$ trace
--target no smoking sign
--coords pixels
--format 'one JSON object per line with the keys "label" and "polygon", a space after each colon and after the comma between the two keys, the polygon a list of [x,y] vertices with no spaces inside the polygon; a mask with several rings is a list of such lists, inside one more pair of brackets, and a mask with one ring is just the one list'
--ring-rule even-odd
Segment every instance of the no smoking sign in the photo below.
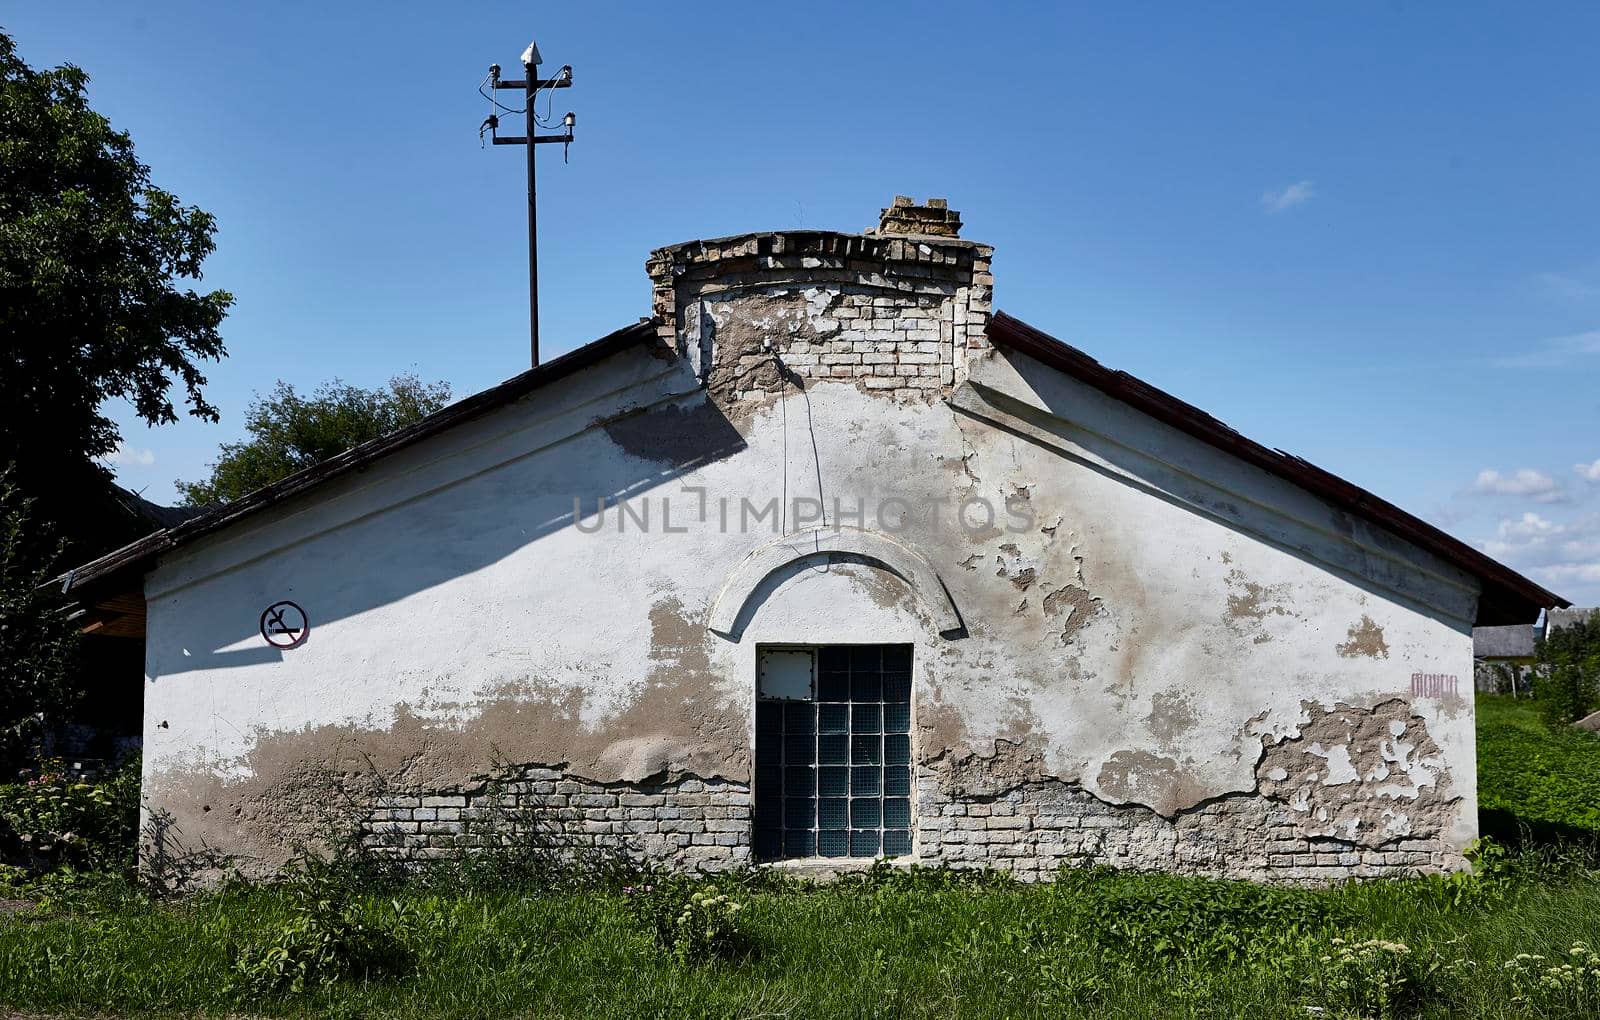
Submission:
{"label": "no smoking sign", "polygon": [[304,643],[309,634],[309,622],[304,610],[296,603],[285,600],[272,604],[262,614],[260,620],[260,633],[268,644],[279,649],[292,649]]}

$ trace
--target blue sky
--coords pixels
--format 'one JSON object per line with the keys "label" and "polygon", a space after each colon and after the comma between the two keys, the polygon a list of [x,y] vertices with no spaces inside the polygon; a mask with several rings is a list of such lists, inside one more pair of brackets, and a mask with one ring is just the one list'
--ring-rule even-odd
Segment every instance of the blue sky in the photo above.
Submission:
{"label": "blue sky", "polygon": [[972,237],[994,244],[997,306],[1199,405],[1256,439],[1305,457],[1433,521],[1585,605],[1600,603],[1600,84],[1592,63],[1600,6],[1381,5],[650,4],[107,4],[66,1],[10,7],[0,18],[34,66],[73,61],[91,73],[93,103],[131,134],[159,184],[218,215],[221,230],[205,283],[234,291],[239,303],[223,328],[231,355],[207,374],[223,423],[126,428],[118,476],[158,502],[174,499],[173,480],[198,478],[220,442],[238,438],[245,404],[280,377],[307,388],[335,376],[367,386],[409,369],[468,394],[526,368],[523,170],[519,149],[479,149],[476,130],[487,109],[475,89],[491,61],[510,69],[534,35],[550,67],[572,63],[577,86],[556,100],[580,119],[568,166],[555,146],[541,152],[541,292],[547,357],[649,314],[648,249],[692,237],[796,226],[861,230],[894,193],[949,196]]}

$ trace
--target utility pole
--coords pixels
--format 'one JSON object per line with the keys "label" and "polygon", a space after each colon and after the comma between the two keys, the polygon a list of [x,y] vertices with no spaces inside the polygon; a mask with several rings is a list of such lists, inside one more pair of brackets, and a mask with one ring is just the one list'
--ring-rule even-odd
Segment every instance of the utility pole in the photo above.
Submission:
{"label": "utility pole", "polygon": [[[550,127],[555,125],[539,121],[536,111],[536,101],[541,90],[571,87],[573,78],[571,65],[564,65],[554,78],[542,79],[538,78],[538,67],[543,62],[536,43],[531,43],[521,56],[524,72],[523,80],[500,80],[500,65],[491,65],[487,81],[493,91],[484,94],[491,100],[491,112],[480,128],[480,140],[485,128],[489,131],[493,145],[523,145],[526,149],[527,173],[530,333],[531,365],[539,365],[539,325],[538,302],[536,173],[536,148],[537,144],[560,143],[565,147],[573,141],[575,114],[568,112],[562,117],[562,134],[540,136],[535,132],[539,126]],[[496,111],[525,114],[525,135],[517,137],[498,137],[499,116]],[[525,108],[517,111],[500,103],[493,95],[501,90],[522,90]]]}

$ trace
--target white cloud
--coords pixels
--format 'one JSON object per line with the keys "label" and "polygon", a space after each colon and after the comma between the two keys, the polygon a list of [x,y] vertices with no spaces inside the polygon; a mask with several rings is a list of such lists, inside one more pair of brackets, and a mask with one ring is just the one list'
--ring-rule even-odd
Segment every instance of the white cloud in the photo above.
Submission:
{"label": "white cloud", "polygon": [[1562,589],[1566,586],[1600,584],[1600,513],[1590,513],[1568,521],[1555,521],[1533,512],[1525,512],[1519,516],[1501,519],[1497,527],[1495,537],[1477,543],[1485,553],[1527,573],[1535,579],[1566,595],[1578,597],[1579,601],[1595,601],[1595,594]]}
{"label": "white cloud", "polygon": [[1535,288],[1542,293],[1564,301],[1586,303],[1600,297],[1600,261],[1595,261],[1560,272],[1543,272],[1534,274],[1533,281]]}
{"label": "white cloud", "polygon": [[1559,533],[1566,527],[1549,520],[1534,512],[1524,512],[1519,519],[1502,519],[1498,527],[1498,533],[1501,538],[1508,538],[1532,540]]}
{"label": "white cloud", "polygon": [[1592,482],[1600,483],[1600,458],[1588,464],[1578,464],[1574,465],[1574,470],[1579,476],[1587,481]]}
{"label": "white cloud", "polygon": [[1559,482],[1545,473],[1529,468],[1523,468],[1506,475],[1491,469],[1482,470],[1468,490],[1472,493],[1523,497],[1543,504],[1565,502],[1568,498],[1565,490]]}
{"label": "white cloud", "polygon": [[[1600,562],[1581,564],[1561,564],[1533,571],[1541,582],[1554,586],[1566,584],[1600,584]],[[1579,601],[1590,602],[1595,600],[1580,598]]]}
{"label": "white cloud", "polygon": [[1274,213],[1281,212],[1310,200],[1315,194],[1313,180],[1302,180],[1278,189],[1269,189],[1261,195],[1261,202],[1267,210]]}
{"label": "white cloud", "polygon": [[124,443],[119,443],[116,449],[103,458],[107,463],[116,466],[132,466],[147,467],[153,465],[156,459],[154,452],[147,448],[130,447]]}
{"label": "white cloud", "polygon": [[1600,330],[1592,330],[1581,333],[1545,339],[1537,342],[1528,350],[1522,353],[1495,358],[1492,362],[1496,367],[1511,368],[1544,368],[1559,367],[1591,355],[1600,355]]}

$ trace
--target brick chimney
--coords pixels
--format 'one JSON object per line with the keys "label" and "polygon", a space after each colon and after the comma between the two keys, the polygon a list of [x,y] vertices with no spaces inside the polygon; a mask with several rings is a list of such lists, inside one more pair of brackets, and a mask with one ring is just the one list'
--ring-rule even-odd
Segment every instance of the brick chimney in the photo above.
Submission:
{"label": "brick chimney", "polygon": [[729,406],[774,395],[785,385],[842,382],[897,400],[932,400],[945,395],[965,377],[969,352],[988,346],[984,335],[992,303],[991,247],[959,238],[960,216],[941,198],[919,205],[902,195],[882,212],[878,229],[859,234],[806,230],[755,233],[675,244],[652,252],[646,266],[653,284],[653,309],[662,339],[688,360],[719,403]]}
{"label": "brick chimney", "polygon": [[961,225],[959,213],[949,209],[947,200],[942,198],[930,198],[925,206],[917,206],[909,196],[895,196],[890,207],[881,210],[877,234],[926,235],[944,237],[958,237]]}

